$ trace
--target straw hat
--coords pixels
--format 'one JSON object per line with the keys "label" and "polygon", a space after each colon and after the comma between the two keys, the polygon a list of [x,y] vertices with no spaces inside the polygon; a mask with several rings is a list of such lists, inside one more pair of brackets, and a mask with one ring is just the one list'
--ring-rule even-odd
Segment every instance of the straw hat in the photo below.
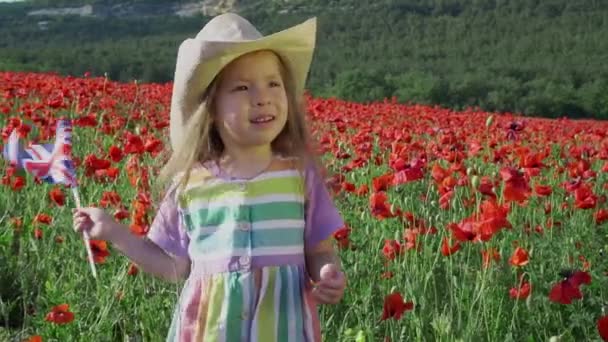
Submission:
{"label": "straw hat", "polygon": [[264,36],[248,21],[240,16],[233,13],[227,13],[217,16],[210,20],[194,38],[189,38],[182,42],[178,51],[174,80],[170,114],[170,138],[173,151],[179,146],[184,135],[184,126],[201,102],[202,97],[207,87],[221,70],[232,61],[240,56],[254,51],[268,49],[273,51],[279,55],[292,75],[297,97],[303,93],[307,76],[309,71],[315,45],[316,31],[316,18],[310,19],[300,24],[276,33]]}

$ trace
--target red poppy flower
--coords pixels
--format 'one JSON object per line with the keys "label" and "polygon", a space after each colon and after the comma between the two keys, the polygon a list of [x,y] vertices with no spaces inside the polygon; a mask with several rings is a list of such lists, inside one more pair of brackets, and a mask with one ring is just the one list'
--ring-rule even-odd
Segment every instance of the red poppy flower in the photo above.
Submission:
{"label": "red poppy flower", "polygon": [[528,252],[524,249],[520,247],[517,247],[513,253],[510,259],[510,264],[517,267],[521,267],[527,265],[529,262],[529,257]]}
{"label": "red poppy flower", "polygon": [[385,257],[389,260],[393,260],[397,256],[402,254],[405,250],[404,246],[397,242],[399,241],[386,239],[385,242],[384,246],[382,251]]}
{"label": "red poppy flower", "polygon": [[592,191],[588,184],[583,184],[575,190],[575,207],[582,209],[590,209],[595,207],[597,203],[598,198]]}
{"label": "red poppy flower", "polygon": [[414,306],[413,302],[409,301],[405,302],[399,292],[395,292],[386,296],[384,302],[383,312],[381,320],[384,320],[392,318],[396,320],[399,320],[404,312],[412,310]]}
{"label": "red poppy flower", "polygon": [[124,156],[123,152],[119,147],[112,145],[109,149],[108,154],[111,160],[116,163],[120,162]]}
{"label": "red poppy flower", "polygon": [[441,247],[441,252],[443,256],[449,256],[457,252],[461,247],[460,243],[457,240],[451,247],[450,245],[447,237],[443,237]]}
{"label": "red poppy flower", "polygon": [[162,141],[154,137],[149,137],[145,140],[144,145],[144,150],[149,153],[153,156],[157,155],[163,149],[163,145]]}
{"label": "red poppy flower", "polygon": [[483,177],[482,177],[479,185],[478,190],[482,195],[495,199],[496,198],[496,194],[494,192],[494,185],[491,181],[489,177],[485,176]]}
{"label": "red poppy flower", "polygon": [[124,147],[124,152],[127,154],[141,154],[146,151],[145,150],[144,148],[144,144],[140,136],[138,135],[133,134],[129,132],[126,132],[125,135],[126,140],[127,140]]}
{"label": "red poppy flower", "polygon": [[587,272],[583,271],[577,271],[575,272],[568,272],[565,275],[565,279],[554,285],[551,290],[549,297],[551,301],[563,304],[571,304],[574,299],[582,299],[583,295],[580,289],[580,285],[585,284],[590,284],[591,278]]}
{"label": "red poppy flower", "polygon": [[346,181],[342,183],[342,189],[345,191],[350,193],[354,193],[356,191],[356,187],[353,183],[347,182]]}
{"label": "red poppy flower", "polygon": [[598,225],[600,225],[608,221],[608,210],[604,209],[599,209],[594,215],[595,223]]}
{"label": "red poppy flower", "polygon": [[14,191],[20,191],[25,185],[25,179],[21,176],[15,176],[11,184],[11,189]]}
{"label": "red poppy flower", "polygon": [[39,213],[41,214],[37,214],[34,219],[34,223],[46,224],[47,225],[51,224],[53,220],[51,216],[43,213]]}
{"label": "red poppy flower", "polygon": [[393,174],[384,174],[384,175],[377,177],[372,180],[372,188],[374,192],[374,193],[383,192],[388,190],[389,185],[391,185],[393,181]]}
{"label": "red poppy flower", "polygon": [[61,305],[54,306],[51,311],[45,316],[45,320],[52,323],[57,324],[66,324],[72,322],[74,319],[74,314],[69,311],[69,304],[59,304]]}
{"label": "red poppy flower", "polygon": [[100,206],[106,208],[110,206],[115,206],[121,204],[122,199],[121,198],[119,194],[114,191],[104,191],[102,194],[102,198],[100,201]]}
{"label": "red poppy flower", "polygon": [[503,196],[506,201],[522,202],[526,200],[530,194],[531,190],[529,186],[528,182],[520,172],[516,169],[510,168],[505,167],[500,170],[500,174],[504,182],[505,182],[503,190]]}
{"label": "red poppy flower", "polygon": [[138,274],[139,269],[138,268],[135,264],[131,263],[129,265],[128,271],[128,275],[134,276]]}
{"label": "red poppy flower", "polygon": [[605,341],[608,342],[608,315],[601,317],[600,318],[597,323],[597,326],[600,337]]}
{"label": "red poppy flower", "polygon": [[382,273],[381,276],[382,279],[391,279],[394,275],[392,271],[386,271]]}
{"label": "red poppy flower", "polygon": [[333,235],[334,238],[338,243],[339,248],[344,249],[348,248],[350,245],[349,237],[351,230],[351,229],[346,226],[344,226],[337,230]]}
{"label": "red poppy flower", "polygon": [[149,227],[148,225],[133,223],[131,223],[129,227],[131,232],[135,235],[140,236],[144,236],[148,233],[149,229]]}
{"label": "red poppy flower", "polygon": [[113,215],[114,217],[117,221],[121,221],[129,217],[130,213],[126,209],[122,208],[120,208],[116,210]]}
{"label": "red poppy flower", "polygon": [[519,287],[514,287],[510,289],[509,294],[512,299],[524,299],[528,298],[531,292],[532,287],[531,287],[530,283],[526,282],[524,282],[520,285],[517,286]]}
{"label": "red poppy flower", "polygon": [[378,219],[390,218],[396,216],[392,212],[387,200],[388,199],[386,193],[382,192],[374,192],[370,197],[369,203],[372,215]]}
{"label": "red poppy flower", "polygon": [[551,186],[545,185],[536,185],[535,187],[535,191],[537,195],[542,196],[547,196],[551,194],[552,193],[552,189]]}
{"label": "red poppy flower", "polygon": [[61,206],[65,205],[65,195],[61,189],[59,187],[55,186],[50,190],[49,195],[50,200],[54,203],[59,206]]}
{"label": "red poppy flower", "polygon": [[89,240],[90,244],[93,255],[94,261],[96,263],[104,263],[106,258],[110,255],[110,254],[108,250],[106,241],[100,240]]}

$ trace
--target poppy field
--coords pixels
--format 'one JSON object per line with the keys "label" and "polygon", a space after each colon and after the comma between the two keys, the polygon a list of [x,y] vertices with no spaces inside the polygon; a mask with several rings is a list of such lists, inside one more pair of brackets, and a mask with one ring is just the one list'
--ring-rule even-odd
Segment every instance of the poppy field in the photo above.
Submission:
{"label": "poppy field", "polygon": [[[364,104],[306,96],[309,122],[327,171],[327,183],[347,224],[334,235],[348,280],[347,292],[341,304],[319,308],[326,341],[608,341],[608,122],[524,117],[509,113],[489,113],[473,109],[458,112],[443,108],[397,103],[390,99]],[[0,341],[163,341],[182,284],[169,284],[143,273],[104,241],[91,241],[99,277],[96,281],[91,275],[82,238],[73,232],[71,209],[76,206],[71,192],[64,186],[44,183],[1,161],[0,174]],[[73,124],[72,151],[83,205],[104,207],[135,234],[144,237],[154,214],[159,194],[153,180],[167,156],[171,84],[117,83],[102,77],[64,77],[53,74],[0,72],[0,131],[4,145],[12,131],[17,129],[23,142],[48,143],[54,140],[56,119],[69,117]]]}

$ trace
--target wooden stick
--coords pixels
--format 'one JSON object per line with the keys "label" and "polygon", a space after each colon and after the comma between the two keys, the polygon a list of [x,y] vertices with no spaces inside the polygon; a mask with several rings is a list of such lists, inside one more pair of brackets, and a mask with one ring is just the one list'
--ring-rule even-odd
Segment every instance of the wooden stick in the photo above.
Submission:
{"label": "wooden stick", "polygon": [[[92,251],[90,244],[90,239],[88,231],[84,230],[86,231],[83,231],[83,236],[88,257],[89,264],[94,278],[97,279],[97,274]],[[80,195],[79,197],[78,189],[76,186],[72,186],[74,187],[71,187],[73,193],[77,208],[81,208]]]}

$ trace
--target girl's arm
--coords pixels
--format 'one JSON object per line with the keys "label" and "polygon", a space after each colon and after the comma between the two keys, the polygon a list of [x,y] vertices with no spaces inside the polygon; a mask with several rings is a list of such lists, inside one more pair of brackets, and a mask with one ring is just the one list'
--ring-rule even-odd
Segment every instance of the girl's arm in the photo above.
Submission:
{"label": "girl's arm", "polygon": [[139,237],[131,233],[128,227],[119,223],[114,223],[119,226],[112,230],[114,234],[111,239],[113,245],[117,247],[121,253],[127,257],[143,271],[171,282],[177,282],[188,277],[190,270],[190,262],[185,258],[177,256],[173,256],[166,253],[158,246],[146,238]]}

